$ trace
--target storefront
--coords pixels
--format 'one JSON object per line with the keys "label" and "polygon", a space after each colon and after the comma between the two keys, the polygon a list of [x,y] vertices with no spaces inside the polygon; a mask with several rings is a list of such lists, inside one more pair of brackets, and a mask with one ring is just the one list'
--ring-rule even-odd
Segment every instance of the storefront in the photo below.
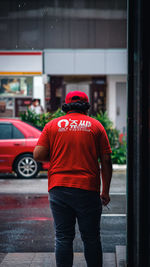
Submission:
{"label": "storefront", "polygon": [[127,53],[126,49],[55,49],[44,49],[44,72],[48,79],[46,86],[45,100],[47,111],[55,111],[64,103],[66,94],[70,91],[77,90],[83,91],[89,96],[91,107],[90,112],[93,116],[98,112],[107,110],[109,117],[117,128],[122,132],[126,133],[126,93],[127,95],[126,86],[127,64]]}
{"label": "storefront", "polygon": [[[65,101],[65,97],[68,92],[76,90],[83,91],[87,94],[92,104],[91,106],[90,113],[94,115],[100,110],[105,111],[106,109],[106,76],[104,75],[98,75],[94,76],[88,75],[71,75],[57,76],[49,75],[49,85],[47,85],[46,92],[46,98],[45,100],[50,111],[54,111],[61,107],[62,105]],[[50,92],[49,94],[48,96],[48,92]]]}
{"label": "storefront", "polygon": [[44,105],[44,86],[42,82],[43,78],[42,77],[43,70],[42,69],[42,52],[40,51],[33,52],[29,51],[22,51],[18,52],[12,51],[11,52],[5,51],[1,51],[0,54],[0,117],[18,117],[20,112],[24,112],[30,104],[33,98],[39,98],[42,104]]}

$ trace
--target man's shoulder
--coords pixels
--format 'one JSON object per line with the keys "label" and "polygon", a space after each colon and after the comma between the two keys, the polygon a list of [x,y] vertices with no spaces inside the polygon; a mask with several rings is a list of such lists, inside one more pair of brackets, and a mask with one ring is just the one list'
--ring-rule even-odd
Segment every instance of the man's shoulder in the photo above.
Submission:
{"label": "man's shoulder", "polygon": [[54,126],[57,125],[58,121],[62,120],[66,118],[66,115],[62,116],[61,116],[57,118],[50,120],[46,125],[47,128],[51,127],[53,124]]}
{"label": "man's shoulder", "polygon": [[102,124],[96,119],[92,117],[88,116],[87,115],[88,119],[92,122],[91,123],[101,129],[103,129],[104,128]]}

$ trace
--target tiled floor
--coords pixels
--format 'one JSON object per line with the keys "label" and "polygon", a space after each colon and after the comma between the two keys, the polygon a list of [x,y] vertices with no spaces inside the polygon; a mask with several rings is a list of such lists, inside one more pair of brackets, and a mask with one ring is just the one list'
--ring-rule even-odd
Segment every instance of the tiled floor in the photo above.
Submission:
{"label": "tiled floor", "polygon": [[[7,253],[4,258],[0,264],[0,267],[56,267],[55,261],[55,257],[54,253]],[[103,256],[104,261],[103,266],[104,267],[116,267],[115,260],[115,254],[113,253],[104,253]],[[74,253],[74,263],[73,267],[86,267],[86,265],[83,253]]]}

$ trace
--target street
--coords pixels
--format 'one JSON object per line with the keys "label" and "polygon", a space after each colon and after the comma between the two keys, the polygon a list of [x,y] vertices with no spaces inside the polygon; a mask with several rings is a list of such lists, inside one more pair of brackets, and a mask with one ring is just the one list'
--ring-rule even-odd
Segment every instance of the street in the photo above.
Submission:
{"label": "street", "polygon": [[[49,206],[47,190],[47,179],[45,174],[31,180],[19,180],[12,175],[2,175],[1,173],[0,178],[0,241],[0,252],[54,252],[54,235],[53,220]],[[109,206],[104,208],[101,221],[101,233],[103,252],[114,252],[116,245],[126,245],[126,207],[125,172],[114,172],[112,181],[110,194],[111,200]],[[74,252],[83,252],[83,247],[78,228],[76,224],[76,236],[74,242]]]}

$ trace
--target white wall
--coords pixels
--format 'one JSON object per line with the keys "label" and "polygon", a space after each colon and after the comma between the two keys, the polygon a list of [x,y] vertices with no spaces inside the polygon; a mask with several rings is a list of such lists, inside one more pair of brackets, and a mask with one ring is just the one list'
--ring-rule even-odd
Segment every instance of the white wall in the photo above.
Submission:
{"label": "white wall", "polygon": [[60,49],[62,50],[56,49],[51,49],[49,50],[44,50],[44,73],[52,75],[108,75],[114,74],[118,75],[127,74],[127,49]]}
{"label": "white wall", "polygon": [[107,102],[106,104],[109,118],[113,121],[115,128],[116,126],[116,116],[117,118],[116,111],[116,83],[119,82],[126,82],[127,78],[127,76],[125,75],[108,75],[107,78],[107,94],[106,99],[107,97]]}
{"label": "white wall", "polygon": [[43,108],[45,108],[44,93],[44,88],[43,77],[41,76],[34,76],[33,79],[33,98],[37,98],[41,100],[41,104]]}
{"label": "white wall", "polygon": [[6,74],[10,72],[10,74],[13,73],[15,74],[15,72],[24,74],[28,73],[34,75],[34,73],[38,75],[39,74],[37,73],[42,74],[43,65],[42,60],[42,52],[37,52],[31,51],[29,52],[25,51],[19,52],[9,51],[11,52],[0,51],[0,73],[1,75],[6,72]]}

